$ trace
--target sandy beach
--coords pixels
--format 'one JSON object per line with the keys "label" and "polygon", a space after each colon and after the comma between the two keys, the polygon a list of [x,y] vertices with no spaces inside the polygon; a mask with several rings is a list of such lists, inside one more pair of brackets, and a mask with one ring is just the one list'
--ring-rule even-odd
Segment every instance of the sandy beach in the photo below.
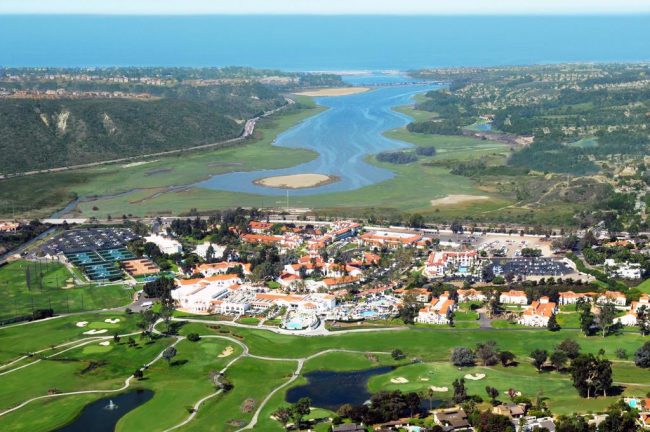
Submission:
{"label": "sandy beach", "polygon": [[490,197],[485,196],[475,195],[464,195],[461,194],[457,195],[449,195],[443,198],[431,200],[431,205],[436,206],[453,205],[467,202],[476,201],[486,200]]}
{"label": "sandy beach", "polygon": [[370,89],[367,87],[344,87],[342,88],[329,88],[299,92],[294,94],[305,96],[314,97],[324,97],[343,96],[366,92]]}
{"label": "sandy beach", "polygon": [[320,186],[334,182],[338,180],[338,178],[321,174],[296,174],[294,175],[290,175],[269,177],[256,180],[253,182],[256,184],[268,187],[298,189]]}

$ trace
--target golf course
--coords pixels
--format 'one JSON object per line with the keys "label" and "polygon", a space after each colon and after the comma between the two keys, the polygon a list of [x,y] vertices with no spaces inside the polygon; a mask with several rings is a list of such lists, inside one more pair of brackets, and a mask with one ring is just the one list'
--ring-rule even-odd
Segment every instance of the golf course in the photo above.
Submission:
{"label": "golf course", "polygon": [[[105,312],[73,315],[0,328],[0,422],[6,431],[23,430],[47,431],[73,421],[87,404],[95,400],[137,389],[154,391],[152,399],[123,414],[116,426],[117,430],[196,430],[234,431],[253,426],[262,430],[283,430],[283,426],[270,415],[280,407],[289,405],[285,400],[288,389],[310,383],[304,375],[317,371],[359,371],[388,366],[387,372],[372,376],[367,383],[367,391],[394,390],[426,392],[431,387],[436,388],[435,403],[449,400],[451,384],[457,377],[480,377],[476,380],[466,379],[469,394],[481,394],[486,385],[494,386],[502,393],[512,390],[532,399],[542,397],[555,414],[602,410],[624,395],[641,397],[650,390],[650,379],[646,371],[635,366],[632,360],[616,358],[614,348],[633,353],[646,340],[637,333],[586,337],[576,330],[549,331],[524,329],[413,328],[338,331],[326,336],[309,337],[281,334],[249,326],[232,327],[214,321],[190,322],[177,318],[168,325],[160,321],[149,336],[142,337],[139,314]],[[596,354],[601,350],[612,360],[613,381],[620,394],[607,397],[581,398],[572,384],[570,374],[546,369],[539,372],[530,364],[529,353],[535,349],[551,350],[566,338],[577,341],[583,352]],[[516,362],[511,365],[456,367],[449,362],[451,349],[461,346],[472,347],[487,340],[495,340],[500,348],[516,354]],[[317,407],[311,415],[325,417],[334,415]],[[215,383],[217,374],[231,385],[227,389]],[[403,350],[404,357],[396,360],[389,354],[395,349]],[[139,379],[132,377],[136,369],[141,369],[144,375]],[[176,354],[170,357],[164,354],[172,345]]]}

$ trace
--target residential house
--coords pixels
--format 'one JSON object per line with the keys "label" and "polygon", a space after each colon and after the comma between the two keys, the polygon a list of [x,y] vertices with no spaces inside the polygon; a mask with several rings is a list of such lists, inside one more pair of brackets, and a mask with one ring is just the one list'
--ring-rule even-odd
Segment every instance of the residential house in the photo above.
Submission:
{"label": "residential house", "polygon": [[472,430],[468,420],[468,416],[461,407],[436,410],[433,413],[433,419],[436,424],[442,426],[445,431],[468,431]]}
{"label": "residential house", "polygon": [[522,432],[532,432],[544,429],[544,428],[550,432],[555,432],[555,424],[552,417],[541,417],[539,418],[530,416],[523,418],[523,424],[519,431]]}
{"label": "residential house", "polygon": [[505,416],[517,420],[525,416],[526,412],[526,405],[524,404],[507,403],[499,405],[493,408],[492,413]]}

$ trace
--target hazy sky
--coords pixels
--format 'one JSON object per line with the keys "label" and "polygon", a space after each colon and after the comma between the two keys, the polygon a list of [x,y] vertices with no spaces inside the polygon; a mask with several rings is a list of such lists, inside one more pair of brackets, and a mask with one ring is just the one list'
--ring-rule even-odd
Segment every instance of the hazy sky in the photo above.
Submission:
{"label": "hazy sky", "polygon": [[47,14],[54,13],[112,14],[623,14],[650,13],[650,0],[0,0],[0,14],[31,13]]}

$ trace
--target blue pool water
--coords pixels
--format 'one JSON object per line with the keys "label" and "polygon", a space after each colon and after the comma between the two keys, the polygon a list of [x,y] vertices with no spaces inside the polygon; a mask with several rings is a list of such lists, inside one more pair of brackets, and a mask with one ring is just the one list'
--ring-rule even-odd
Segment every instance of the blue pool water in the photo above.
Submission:
{"label": "blue pool water", "polygon": [[317,103],[330,109],[308,119],[277,137],[275,145],[291,148],[303,148],[312,149],[320,154],[316,159],[300,165],[284,169],[229,173],[215,176],[195,185],[202,188],[269,195],[285,195],[286,189],[270,188],[254,184],[253,181],[266,177],[302,173],[315,173],[336,176],[341,180],[320,187],[291,190],[291,195],[309,195],[353,190],[390,179],[395,175],[392,171],[369,164],[365,159],[372,154],[409,147],[407,143],[387,138],[381,134],[385,131],[404,126],[410,122],[410,117],[391,110],[396,106],[408,104],[415,94],[438,88],[432,84],[419,84],[377,88],[369,92],[346,96],[316,98]]}

